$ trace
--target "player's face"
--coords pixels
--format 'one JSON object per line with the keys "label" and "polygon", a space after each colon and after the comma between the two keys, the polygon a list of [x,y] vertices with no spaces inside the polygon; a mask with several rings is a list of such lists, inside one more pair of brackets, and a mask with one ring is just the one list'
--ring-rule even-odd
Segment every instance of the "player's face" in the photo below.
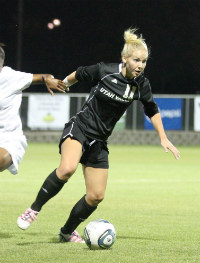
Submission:
{"label": "player's face", "polygon": [[140,49],[134,49],[132,55],[127,58],[124,56],[122,59],[123,61],[126,65],[126,71],[125,75],[126,77],[131,79],[132,78],[138,77],[144,70],[145,69],[148,57],[148,51],[142,48]]}

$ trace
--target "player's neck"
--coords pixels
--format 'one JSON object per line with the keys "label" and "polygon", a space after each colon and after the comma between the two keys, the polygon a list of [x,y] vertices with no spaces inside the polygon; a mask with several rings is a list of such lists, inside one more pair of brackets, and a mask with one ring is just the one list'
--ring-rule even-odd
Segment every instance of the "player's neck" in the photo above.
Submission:
{"label": "player's neck", "polygon": [[132,76],[128,76],[126,67],[123,67],[122,65],[122,71],[121,72],[123,76],[127,79],[132,80],[130,79],[134,79],[134,77]]}

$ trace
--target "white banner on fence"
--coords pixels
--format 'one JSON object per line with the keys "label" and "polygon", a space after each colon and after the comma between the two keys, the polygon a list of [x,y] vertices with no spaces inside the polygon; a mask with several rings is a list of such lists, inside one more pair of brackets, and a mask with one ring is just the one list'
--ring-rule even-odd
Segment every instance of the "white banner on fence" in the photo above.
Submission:
{"label": "white banner on fence", "polygon": [[69,120],[69,107],[70,103],[69,96],[65,95],[60,95],[54,94],[56,95],[52,96],[48,94],[33,94],[29,96],[28,105],[28,119],[27,123],[29,128],[35,130],[35,129],[50,130],[61,130],[64,128],[64,124]]}
{"label": "white banner on fence", "polygon": [[194,102],[194,130],[196,131],[200,131],[200,97],[195,97]]}

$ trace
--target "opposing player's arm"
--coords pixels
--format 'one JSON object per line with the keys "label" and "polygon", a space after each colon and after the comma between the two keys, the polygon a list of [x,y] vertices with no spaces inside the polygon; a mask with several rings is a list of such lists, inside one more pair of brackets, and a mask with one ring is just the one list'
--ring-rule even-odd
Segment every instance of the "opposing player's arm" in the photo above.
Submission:
{"label": "opposing player's arm", "polygon": [[45,84],[45,80],[48,78],[55,78],[50,74],[33,74],[33,77],[32,84]]}
{"label": "opposing player's arm", "polygon": [[32,84],[45,84],[47,88],[51,95],[54,95],[54,92],[51,90],[58,90],[60,92],[65,92],[65,91],[67,88],[66,84],[62,81],[58,79],[56,79],[50,74],[33,74],[33,77]]}

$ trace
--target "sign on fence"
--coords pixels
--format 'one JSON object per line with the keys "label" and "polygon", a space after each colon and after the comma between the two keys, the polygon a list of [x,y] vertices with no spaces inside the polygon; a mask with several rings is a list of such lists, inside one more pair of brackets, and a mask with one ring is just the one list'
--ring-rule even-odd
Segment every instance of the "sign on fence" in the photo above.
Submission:
{"label": "sign on fence", "polygon": [[64,128],[64,124],[69,121],[69,107],[70,103],[69,98],[66,94],[66,96],[58,95],[51,96],[48,94],[32,94],[29,96],[28,103],[28,122],[27,124],[29,128],[33,130],[37,129],[48,130],[61,130]]}
{"label": "sign on fence", "polygon": [[194,131],[200,131],[200,97],[195,97],[194,102]]}
{"label": "sign on fence", "polygon": [[[160,113],[162,118],[163,124],[165,130],[181,130],[182,128],[182,99],[174,98],[155,98],[155,101],[158,105]],[[145,129],[149,130],[154,129],[149,118],[145,115],[144,121],[144,125]]]}

